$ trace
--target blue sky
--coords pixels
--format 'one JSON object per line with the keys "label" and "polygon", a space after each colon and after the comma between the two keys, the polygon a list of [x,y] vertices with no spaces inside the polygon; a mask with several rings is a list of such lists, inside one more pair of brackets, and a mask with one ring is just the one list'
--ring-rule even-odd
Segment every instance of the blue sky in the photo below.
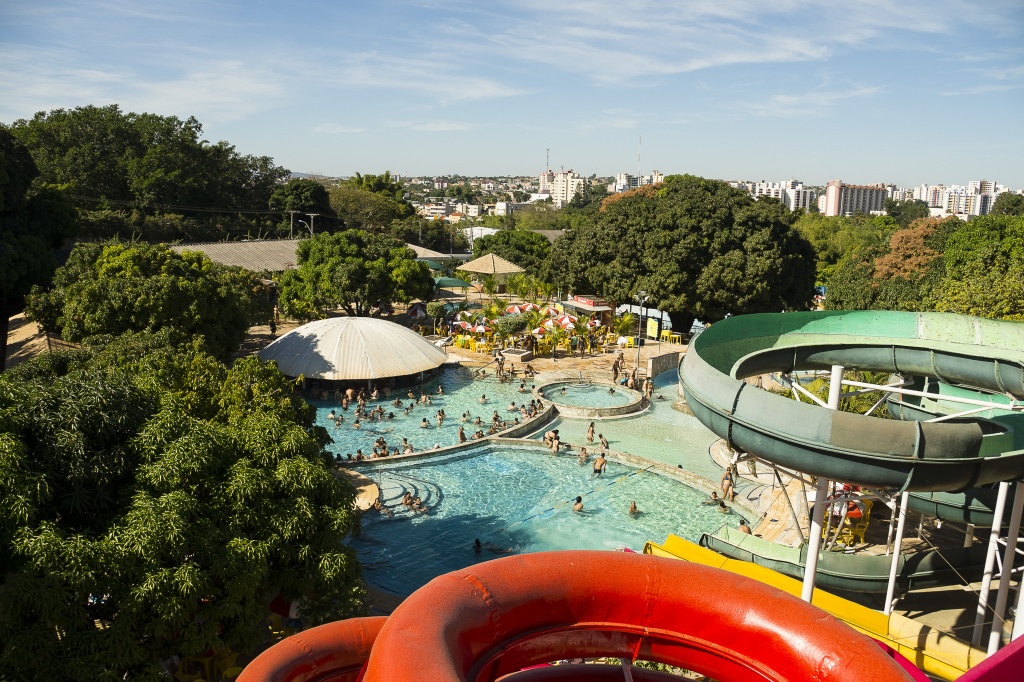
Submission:
{"label": "blue sky", "polygon": [[198,117],[209,140],[228,140],[244,153],[266,154],[293,171],[338,175],[389,170],[405,174],[538,174],[550,147],[551,166],[602,175],[636,171],[638,139],[643,138],[641,169],[731,179],[799,179],[816,185],[838,177],[849,182],[958,183],[984,178],[1024,188],[1024,4],[1019,0],[859,0],[855,2],[779,0],[615,0],[528,0],[319,2],[98,0],[53,2],[0,0],[0,121],[7,122],[52,108],[119,103],[125,110]]}

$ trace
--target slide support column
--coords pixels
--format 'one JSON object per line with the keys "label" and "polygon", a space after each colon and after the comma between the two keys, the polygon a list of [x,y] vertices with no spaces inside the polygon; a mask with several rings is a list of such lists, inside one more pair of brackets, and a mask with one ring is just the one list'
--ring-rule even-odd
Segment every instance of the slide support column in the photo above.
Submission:
{"label": "slide support column", "polygon": [[988,655],[994,654],[1002,645],[1005,607],[1008,599],[1009,585],[1016,552],[1016,547],[1021,525],[1021,517],[1024,510],[1024,496],[1021,492],[1021,482],[1014,482],[1014,490],[1015,494],[1003,557],[1002,568],[988,645]]}
{"label": "slide support column", "polygon": [[1000,534],[1009,484],[1004,481],[999,484],[998,492],[990,535],[976,615],[972,636],[972,646],[980,647],[985,614],[988,607],[988,599]]}
{"label": "slide support column", "polygon": [[894,603],[896,581],[899,565],[899,560],[901,555],[902,542],[904,535],[909,495],[906,491],[901,494],[900,504],[898,508],[899,516],[897,526],[895,542],[893,546],[893,550],[884,611],[885,615],[891,614]]}
{"label": "slide support column", "polygon": [[[801,597],[805,601],[811,604],[814,590],[818,555],[822,540],[824,511],[828,480],[824,477],[818,476],[814,504],[812,510],[808,548],[805,565]],[[827,407],[836,411],[839,407],[844,367],[839,365],[832,365]]]}

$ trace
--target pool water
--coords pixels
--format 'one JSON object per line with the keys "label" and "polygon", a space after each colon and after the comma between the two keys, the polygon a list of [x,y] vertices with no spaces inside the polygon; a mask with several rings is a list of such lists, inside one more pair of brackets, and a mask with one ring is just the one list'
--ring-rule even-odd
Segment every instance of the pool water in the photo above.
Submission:
{"label": "pool water", "polygon": [[616,387],[600,384],[580,384],[561,383],[549,385],[542,390],[545,398],[557,404],[579,407],[592,407],[597,408],[623,405],[640,396],[630,394]]}
{"label": "pool water", "polygon": [[[595,420],[595,431],[607,437],[611,450],[625,452],[675,466],[680,465],[684,469],[717,483],[721,475],[721,468],[711,460],[708,450],[718,437],[701,424],[696,418],[674,409],[672,405],[678,398],[678,382],[676,370],[671,370],[655,377],[655,396],[648,411],[640,415],[612,420]],[[585,439],[590,420],[559,417],[532,436],[540,439],[544,431],[557,428],[562,441],[577,446],[587,444]]]}
{"label": "pool water", "polygon": [[[446,446],[458,444],[458,428],[464,425],[467,437],[482,428],[486,434],[495,410],[504,419],[511,421],[520,414],[506,410],[512,401],[516,404],[530,403],[533,380],[526,381],[523,394],[518,391],[522,381],[502,383],[493,378],[473,379],[471,369],[453,365],[444,367],[436,379],[412,390],[418,399],[421,390],[431,396],[432,404],[426,407],[407,397],[408,388],[394,390],[391,397],[367,401],[367,412],[379,405],[395,415],[394,419],[378,421],[365,420],[358,430],[352,427],[354,406],[343,412],[340,403],[334,401],[312,400],[308,402],[317,407],[316,424],[325,428],[334,441],[328,450],[343,457],[350,452],[354,457],[358,448],[367,456],[372,452],[374,442],[383,435],[391,451],[407,437],[417,451],[432,449],[437,445]],[[327,417],[332,409],[346,420],[339,427]],[[438,426],[435,415],[442,408],[447,415],[442,425]],[[473,426],[473,417],[481,417],[484,426]],[[463,412],[469,412],[472,418],[464,424],[461,419]],[[397,398],[401,398],[402,408],[390,404]],[[428,428],[419,428],[423,417],[427,419]],[[442,384],[445,394],[437,395],[438,384]],[[414,406],[407,416],[404,410],[411,402]],[[484,405],[478,402],[483,394],[488,399]]]}
{"label": "pool water", "polygon": [[[735,526],[740,518],[733,512],[724,515],[711,506],[703,505],[704,495],[672,479],[610,461],[604,474],[595,478],[590,464],[581,467],[573,455],[552,456],[541,448],[483,444],[477,449],[419,462],[380,462],[376,467],[360,469],[379,482],[385,503],[394,513],[393,518],[371,512],[364,516],[361,534],[351,540],[370,583],[399,594],[408,594],[438,575],[506,554],[565,549],[612,549],[627,547],[639,552],[647,540],[662,541],[670,532],[696,541],[701,533],[712,532],[726,524]],[[417,514],[400,505],[407,490],[431,508],[429,514]],[[577,495],[583,496],[584,513],[572,512],[572,503]],[[628,515],[629,503],[635,500],[642,513],[635,516]],[[473,543],[478,537],[486,547],[477,555]]]}

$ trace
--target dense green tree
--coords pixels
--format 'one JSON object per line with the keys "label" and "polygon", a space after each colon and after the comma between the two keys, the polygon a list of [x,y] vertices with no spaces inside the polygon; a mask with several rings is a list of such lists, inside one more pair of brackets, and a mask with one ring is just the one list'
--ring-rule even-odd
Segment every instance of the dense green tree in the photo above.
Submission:
{"label": "dense green tree", "polygon": [[313,410],[294,393],[294,384],[256,358],[244,358],[229,369],[197,346],[171,349],[163,336],[129,334],[102,348],[45,356],[0,377],[0,679],[50,680],[157,679],[163,675],[161,663],[175,656],[196,656],[225,645],[245,651],[260,643],[269,597],[278,593],[298,601],[304,619],[312,624],[363,613],[358,564],[342,541],[357,523],[352,486],[331,473],[322,430],[313,427]]}
{"label": "dense green tree", "polygon": [[989,214],[996,215],[1002,215],[1019,216],[1024,215],[1024,195],[1011,192],[1002,192],[996,197]]}
{"label": "dense green tree", "polygon": [[313,238],[300,242],[297,254],[299,268],[285,273],[281,278],[280,303],[286,314],[305,320],[322,318],[339,306],[350,315],[378,314],[396,302],[409,302],[415,299],[429,300],[433,296],[434,281],[426,264],[415,260],[415,253],[401,241],[389,235],[358,230],[346,230],[332,234],[317,234]]}
{"label": "dense green tree", "polygon": [[34,287],[27,301],[27,315],[48,332],[61,334],[68,341],[78,341],[95,335],[118,335],[133,331],[158,331],[168,327],[186,336],[201,335],[216,357],[225,359],[238,349],[249,326],[269,317],[269,301],[260,279],[253,273],[215,263],[200,252],[177,253],[165,247],[142,244],[82,244],[73,250],[66,264],[55,272],[51,289]]}
{"label": "dense green tree", "polygon": [[493,234],[479,237],[473,241],[473,254],[475,258],[492,253],[518,265],[534,276],[543,279],[549,279],[548,265],[551,253],[551,242],[541,233],[521,229],[499,230]]}
{"label": "dense green tree", "polygon": [[363,175],[357,172],[345,184],[352,188],[383,195],[398,201],[403,201],[405,190],[401,183],[393,179],[389,170],[380,175],[370,174]]}
{"label": "dense green tree", "polygon": [[377,193],[345,184],[329,189],[330,205],[337,216],[339,223],[346,229],[382,229],[390,225],[395,221],[411,217],[414,213],[410,204],[382,193]]}
{"label": "dense green tree", "polygon": [[32,286],[47,282],[57,265],[54,252],[67,239],[75,235],[78,228],[77,212],[63,193],[48,185],[32,190],[33,181],[38,177],[38,170],[27,148],[6,130],[0,128],[0,372],[4,367],[9,318],[23,308],[25,296]]}
{"label": "dense green tree", "polygon": [[90,106],[37,113],[32,119],[16,121],[8,128],[30,151],[40,170],[39,182],[65,187],[84,204],[94,208],[97,200],[127,202],[153,210],[162,204],[228,209],[264,209],[278,182],[287,177],[288,171],[273,164],[273,159],[239,154],[228,142],[209,143],[201,138],[202,126],[194,117],[184,120],[152,114],[123,113],[116,104],[102,107]]}
{"label": "dense green tree", "polygon": [[809,241],[814,248],[817,260],[817,283],[822,285],[829,281],[835,268],[840,262],[854,254],[873,254],[882,251],[898,227],[894,219],[887,216],[868,216],[864,215],[827,217],[818,213],[808,213],[799,216],[794,224],[795,229]]}
{"label": "dense green tree", "polygon": [[465,235],[457,226],[440,219],[428,220],[422,217],[414,215],[401,220],[392,221],[386,231],[399,240],[443,253],[466,253],[469,249],[469,243]]}
{"label": "dense green tree", "polygon": [[[314,224],[315,227],[329,226],[334,216],[334,211],[330,203],[330,198],[326,188],[323,184],[307,178],[293,178],[283,185],[279,186],[270,197],[269,204],[273,210],[282,211],[293,211],[303,214],[301,218],[306,218],[306,214],[318,214]],[[290,223],[290,216],[284,220]]]}
{"label": "dense green tree", "polygon": [[551,255],[556,282],[565,290],[600,293],[617,302],[631,301],[639,290],[646,290],[650,296],[649,305],[668,312],[676,329],[688,329],[695,317],[712,322],[730,314],[800,309],[809,305],[814,285],[814,253],[811,245],[791,227],[792,216],[779,203],[757,202],[727,183],[688,176],[669,176],[661,186],[648,186],[607,198],[595,224],[575,226],[556,241]]}
{"label": "dense green tree", "polygon": [[888,216],[893,218],[901,228],[909,227],[912,222],[919,219],[928,218],[930,214],[927,203],[920,200],[897,201],[893,199],[886,199],[883,205],[883,209]]}

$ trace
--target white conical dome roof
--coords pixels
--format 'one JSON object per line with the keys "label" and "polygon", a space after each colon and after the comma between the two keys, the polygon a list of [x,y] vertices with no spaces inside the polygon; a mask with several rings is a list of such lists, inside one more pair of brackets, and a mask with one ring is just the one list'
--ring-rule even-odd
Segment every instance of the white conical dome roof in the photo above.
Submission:
{"label": "white conical dome roof", "polygon": [[282,373],[289,376],[334,380],[365,380],[410,375],[436,368],[448,360],[445,352],[411,330],[396,323],[370,317],[335,317],[309,323],[286,333],[258,353],[263,361],[274,360]]}

